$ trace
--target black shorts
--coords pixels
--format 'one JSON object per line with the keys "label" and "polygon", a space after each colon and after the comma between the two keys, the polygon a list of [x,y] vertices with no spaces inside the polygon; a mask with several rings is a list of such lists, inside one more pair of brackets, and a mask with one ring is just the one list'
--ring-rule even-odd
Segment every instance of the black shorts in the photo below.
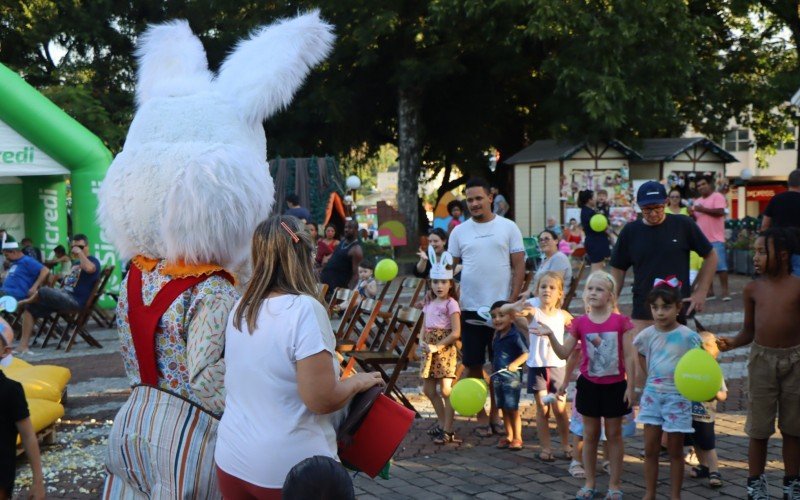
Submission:
{"label": "black shorts", "polygon": [[474,311],[462,311],[461,318],[462,363],[466,367],[479,367],[485,365],[487,352],[488,351],[490,360],[492,356],[492,338],[494,334],[494,330],[487,325],[480,325],[475,323],[486,321]]}
{"label": "black shorts", "polygon": [[715,435],[714,422],[700,422],[693,420],[692,422],[692,426],[695,432],[692,434],[684,434],[684,444],[687,446],[693,446],[697,449],[708,451],[715,449]]}
{"label": "black shorts", "polygon": [[565,377],[566,367],[528,367],[528,373],[527,392],[530,393],[545,391],[549,393],[556,393],[563,382]]}
{"label": "black shorts", "polygon": [[626,380],[610,384],[598,384],[590,381],[581,376],[577,379],[576,388],[575,405],[578,412],[583,416],[597,418],[603,417],[608,418],[617,418],[629,414],[631,410],[624,401],[624,397],[627,386]]}

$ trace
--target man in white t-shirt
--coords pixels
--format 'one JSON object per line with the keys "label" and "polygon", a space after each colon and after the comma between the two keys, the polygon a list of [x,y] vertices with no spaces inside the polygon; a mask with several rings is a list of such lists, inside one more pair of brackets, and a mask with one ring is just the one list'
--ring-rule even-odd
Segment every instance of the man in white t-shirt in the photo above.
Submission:
{"label": "man in white t-shirt", "polygon": [[[466,185],[466,202],[472,218],[453,229],[448,242],[448,251],[454,256],[454,265],[462,264],[460,291],[462,354],[468,377],[482,378],[487,349],[491,349],[493,330],[477,312],[482,307],[489,307],[498,300],[516,301],[520,292],[524,278],[525,252],[521,232],[514,223],[492,212],[493,199],[488,183],[482,179],[471,179]],[[491,436],[490,421],[498,434],[504,432],[502,424],[496,424],[497,412],[492,397],[490,419],[483,410],[477,417],[480,427],[475,431],[482,436]]]}

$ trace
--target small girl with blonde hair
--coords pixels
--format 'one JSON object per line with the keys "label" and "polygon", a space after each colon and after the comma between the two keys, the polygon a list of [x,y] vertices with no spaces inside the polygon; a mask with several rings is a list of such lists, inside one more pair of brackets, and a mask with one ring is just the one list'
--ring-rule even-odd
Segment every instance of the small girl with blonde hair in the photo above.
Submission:
{"label": "small girl with blonde hair", "polygon": [[429,260],[431,264],[430,278],[427,282],[428,289],[422,308],[424,314],[425,328],[422,335],[421,346],[425,355],[422,365],[423,391],[431,402],[437,415],[438,422],[428,433],[434,437],[435,444],[458,442],[453,431],[454,412],[449,399],[453,381],[456,375],[457,357],[456,343],[460,337],[460,310],[453,277],[452,255],[445,251],[438,258],[431,247],[429,250]]}
{"label": "small girl with blonde hair", "polygon": [[[527,359],[528,371],[528,393],[533,393],[537,409],[536,416],[537,432],[541,447],[539,458],[546,462],[554,462],[549,426],[549,415],[555,416],[558,433],[560,437],[563,458],[572,459],[569,441],[569,416],[567,411],[565,395],[557,393],[566,378],[566,362],[557,356],[547,338],[536,334],[536,330],[540,324],[544,324],[552,331],[559,342],[563,342],[565,329],[573,320],[570,313],[561,309],[564,293],[564,282],[561,272],[549,271],[541,275],[535,287],[537,298],[526,301],[521,315],[527,316],[527,328],[530,333],[530,353]],[[515,306],[523,305],[521,300]]]}
{"label": "small girl with blonde hair", "polygon": [[596,487],[597,450],[600,439],[601,419],[604,419],[606,437],[608,442],[610,469],[610,477],[606,499],[614,500],[622,498],[621,479],[624,450],[621,425],[624,416],[631,412],[634,387],[626,383],[626,374],[632,381],[634,376],[636,353],[632,344],[633,325],[629,318],[614,312],[616,292],[614,279],[605,271],[595,271],[587,278],[583,299],[588,308],[587,314],[574,319],[569,327],[570,335],[566,336],[561,344],[552,329],[541,323],[535,330],[538,335],[547,336],[556,355],[562,359],[568,358],[579,341],[582,353],[575,404],[583,419],[585,485],[576,493],[576,499],[592,499],[598,493]]}

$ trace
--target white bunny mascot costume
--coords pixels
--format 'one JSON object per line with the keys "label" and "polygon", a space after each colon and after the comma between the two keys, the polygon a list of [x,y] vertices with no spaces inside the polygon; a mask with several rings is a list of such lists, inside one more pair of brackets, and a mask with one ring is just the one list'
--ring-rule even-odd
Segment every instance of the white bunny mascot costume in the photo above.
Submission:
{"label": "white bunny mascot costume", "polygon": [[122,151],[115,159],[100,190],[99,220],[106,235],[124,258],[132,258],[131,268],[120,289],[118,325],[126,371],[134,387],[129,399],[117,414],[109,440],[108,473],[103,498],[199,499],[220,497],[213,461],[218,417],[224,409],[224,335],[227,319],[237,297],[228,269],[236,269],[248,258],[253,229],[270,214],[275,192],[268,170],[262,121],[289,103],[311,68],[326,57],[333,43],[332,27],[321,20],[317,11],[257,30],[228,56],[216,77],[208,70],[205,51],[185,20],[151,26],[141,37],[137,52],[139,67],[136,94],[138,108]]}

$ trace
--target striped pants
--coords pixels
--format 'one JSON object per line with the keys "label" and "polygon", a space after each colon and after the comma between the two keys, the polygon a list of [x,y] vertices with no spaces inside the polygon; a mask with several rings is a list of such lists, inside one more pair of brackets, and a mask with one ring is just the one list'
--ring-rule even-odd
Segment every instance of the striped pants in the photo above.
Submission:
{"label": "striped pants", "polygon": [[189,499],[220,499],[214,460],[214,451],[218,422],[216,418],[189,401],[153,387],[137,386],[117,414],[108,440],[107,475],[103,497],[108,500],[149,499],[156,500]]}

